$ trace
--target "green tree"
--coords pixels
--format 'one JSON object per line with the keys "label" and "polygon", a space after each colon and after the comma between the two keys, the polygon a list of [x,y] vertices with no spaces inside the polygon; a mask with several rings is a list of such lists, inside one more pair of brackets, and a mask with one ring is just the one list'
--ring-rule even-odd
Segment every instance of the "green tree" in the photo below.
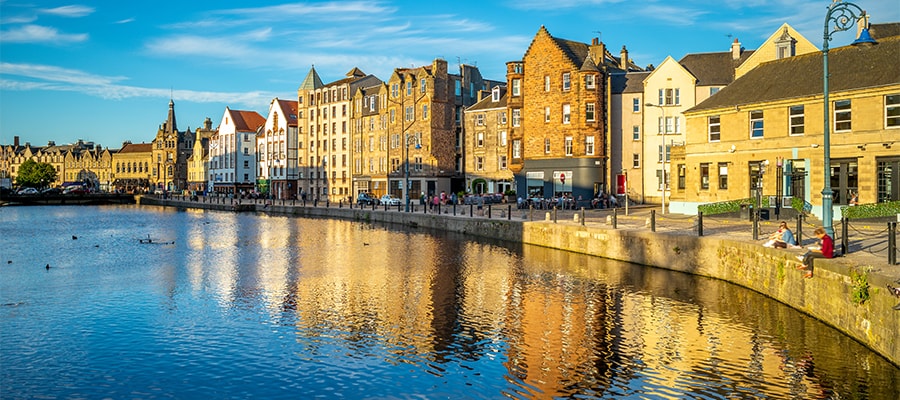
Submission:
{"label": "green tree", "polygon": [[29,159],[24,162],[20,165],[16,181],[17,185],[21,187],[32,187],[41,188],[45,187],[57,179],[57,173],[55,169],[51,164],[39,162]]}

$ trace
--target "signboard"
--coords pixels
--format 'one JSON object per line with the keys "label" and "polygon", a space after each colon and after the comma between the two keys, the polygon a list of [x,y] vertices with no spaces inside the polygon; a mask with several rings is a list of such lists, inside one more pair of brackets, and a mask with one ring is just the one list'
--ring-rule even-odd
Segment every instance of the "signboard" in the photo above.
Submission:
{"label": "signboard", "polygon": [[626,187],[627,176],[624,174],[620,174],[615,178],[617,179],[616,192],[617,195],[625,195],[627,186]]}

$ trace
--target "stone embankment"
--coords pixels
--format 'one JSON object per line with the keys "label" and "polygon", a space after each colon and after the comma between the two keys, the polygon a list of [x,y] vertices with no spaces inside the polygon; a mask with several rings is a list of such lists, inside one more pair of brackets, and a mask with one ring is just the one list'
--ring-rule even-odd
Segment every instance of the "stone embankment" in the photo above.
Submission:
{"label": "stone embankment", "polygon": [[321,217],[401,224],[500,239],[585,254],[710,277],[734,283],[768,296],[827,323],[882,355],[896,365],[900,365],[900,341],[896,338],[900,323],[900,311],[892,309],[899,300],[889,294],[885,285],[900,277],[895,266],[870,267],[849,256],[829,260],[816,260],[813,279],[805,279],[796,258],[799,250],[770,249],[732,235],[724,234],[700,237],[682,232],[651,232],[646,230],[620,229],[585,225],[573,220],[553,222],[548,217],[538,221],[525,220],[522,213],[514,210],[516,218],[472,218],[467,215],[398,212],[372,208],[326,207],[315,207],[286,204],[241,204],[181,201],[142,197],[138,203],[145,204],[233,211],[246,211],[309,217]]}

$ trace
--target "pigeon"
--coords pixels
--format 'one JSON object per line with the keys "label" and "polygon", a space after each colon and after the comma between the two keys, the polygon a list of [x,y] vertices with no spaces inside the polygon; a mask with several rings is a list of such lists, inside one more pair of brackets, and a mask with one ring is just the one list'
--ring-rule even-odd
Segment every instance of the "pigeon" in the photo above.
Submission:
{"label": "pigeon", "polygon": [[76,235],[72,235],[72,239],[75,240],[77,240],[78,239]]}
{"label": "pigeon", "polygon": [[12,260],[8,260],[7,263],[7,264],[11,264],[14,262]]}
{"label": "pigeon", "polygon": [[48,264],[46,264],[45,269],[49,270],[50,269],[50,265]]}

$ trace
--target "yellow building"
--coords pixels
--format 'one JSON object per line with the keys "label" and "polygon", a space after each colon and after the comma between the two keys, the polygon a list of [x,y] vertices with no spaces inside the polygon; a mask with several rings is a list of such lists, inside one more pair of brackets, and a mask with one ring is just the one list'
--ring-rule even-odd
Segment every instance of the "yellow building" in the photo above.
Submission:
{"label": "yellow building", "polygon": [[51,165],[57,170],[57,180],[53,182],[45,182],[46,187],[57,187],[67,183],[77,183],[84,184],[95,190],[107,190],[113,178],[112,171],[112,153],[107,149],[93,143],[80,140],[73,144],[57,145],[52,140],[45,146],[33,146],[27,142],[23,145],[19,145],[19,137],[15,136],[13,144],[0,147],[0,185],[7,186],[13,186],[18,175],[19,166],[24,162],[30,159],[40,163],[46,163]]}
{"label": "yellow building", "polygon": [[129,142],[125,142],[120,150],[113,154],[113,187],[117,190],[129,193],[138,192],[147,192],[152,185],[151,175],[152,155],[152,143],[145,143],[133,144]]}
{"label": "yellow building", "polygon": [[467,189],[476,194],[493,193],[503,193],[513,188],[514,176],[510,170],[508,161],[509,153],[508,121],[506,88],[501,86],[495,86],[488,95],[475,104],[465,110],[464,127],[465,138],[464,143],[466,185]]}
{"label": "yellow building", "polygon": [[763,63],[697,106],[684,112],[687,122],[685,143],[672,151],[676,182],[671,195],[673,212],[694,214],[700,204],[747,198],[756,199],[758,187],[761,198],[789,206],[792,197],[802,199],[816,216],[822,216],[822,189],[827,175],[833,192],[834,216],[840,216],[840,208],[849,204],[851,196],[858,194],[859,204],[900,200],[900,131],[900,70],[896,66],[900,52],[900,36],[877,38],[878,44],[866,47],[843,46],[829,52],[829,85],[830,171],[824,171],[823,58],[821,53],[812,53]]}

